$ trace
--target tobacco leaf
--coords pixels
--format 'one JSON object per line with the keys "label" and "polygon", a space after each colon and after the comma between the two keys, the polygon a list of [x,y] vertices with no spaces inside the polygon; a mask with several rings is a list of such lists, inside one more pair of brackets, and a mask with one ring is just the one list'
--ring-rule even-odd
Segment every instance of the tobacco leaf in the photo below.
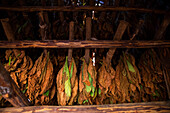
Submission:
{"label": "tobacco leaf", "polygon": [[[156,100],[160,100],[164,98],[165,100],[166,96],[166,93],[163,97],[162,92],[166,92],[165,85],[163,85],[161,89],[159,86],[163,84],[164,80],[163,76],[163,72],[161,64],[161,62],[160,58],[159,58],[154,50],[155,49],[150,49],[146,51],[142,54],[142,55],[140,59],[139,63],[138,67],[139,65],[140,72],[142,76],[141,75],[144,84],[143,86],[144,92],[143,90],[143,95],[145,94],[148,96],[142,100],[145,101]],[[162,57],[162,55],[159,56]]]}
{"label": "tobacco leaf", "polygon": [[[32,69],[29,71],[28,76],[29,74],[28,81],[28,88],[27,92],[29,96],[29,99],[33,102],[34,99],[35,101],[35,103],[33,104],[37,105],[39,103],[43,104],[47,104],[52,98],[52,96],[50,99],[50,95],[45,95],[43,94],[49,92],[49,94],[51,94],[51,90],[50,89],[52,88],[54,76],[53,73],[53,66],[49,57],[49,51],[48,54],[47,54],[43,52],[40,57],[36,60],[34,65]],[[54,92],[53,96],[55,91],[53,88],[53,94]],[[32,64],[30,61],[29,64]],[[30,68],[29,66],[28,68]]]}
{"label": "tobacco leaf", "polygon": [[[95,91],[97,94],[96,90],[97,92],[96,87],[96,81],[97,73],[95,68],[92,63],[92,59],[89,60],[89,64],[87,65],[84,58],[82,59],[83,63],[81,67],[81,71],[79,77],[79,92],[78,103],[81,104],[93,104],[92,102],[95,98],[96,94],[95,96]],[[84,101],[87,100],[89,101]]]}
{"label": "tobacco leaf", "polygon": [[101,89],[106,89],[104,90],[105,94],[106,94],[109,89],[109,88],[111,85],[111,83],[115,76],[115,70],[112,68],[111,63],[108,67],[105,60],[105,58],[103,58],[103,63],[101,67],[98,71],[99,75],[99,79],[98,77],[99,81],[99,86],[103,88]]}
{"label": "tobacco leaf", "polygon": [[66,60],[64,65],[60,70],[57,76],[56,82],[57,86],[57,91],[58,89],[57,96],[58,104],[61,105],[71,105],[76,101],[78,86],[78,79],[76,75],[77,71],[75,62],[73,58],[72,59],[70,64],[69,65],[68,67],[68,63],[67,58],[66,56]]}
{"label": "tobacco leaf", "polygon": [[28,73],[32,67],[32,60],[29,56],[25,56],[25,52],[22,50],[14,49],[12,50],[6,50],[6,58],[9,62],[5,64],[5,68],[9,71],[12,78],[20,89],[23,90],[25,89],[27,83]]}

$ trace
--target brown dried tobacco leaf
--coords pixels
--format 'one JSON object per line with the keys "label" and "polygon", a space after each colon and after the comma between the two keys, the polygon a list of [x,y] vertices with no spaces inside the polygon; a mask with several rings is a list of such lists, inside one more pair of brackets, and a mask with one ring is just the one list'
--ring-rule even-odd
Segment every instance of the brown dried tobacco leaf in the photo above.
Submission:
{"label": "brown dried tobacco leaf", "polygon": [[124,61],[123,63],[122,57],[121,57],[117,66],[116,67],[116,76],[119,76],[115,78],[115,83],[116,81],[117,86],[116,86],[121,93],[122,94],[122,98],[121,102],[125,102],[127,100],[129,103],[130,101],[129,91],[130,83],[128,81],[127,74],[127,70],[126,73],[123,72],[125,68]]}
{"label": "brown dried tobacco leaf", "polygon": [[14,49],[12,50],[7,50],[6,53],[6,58],[9,62],[5,65],[5,68],[9,71],[12,78],[15,82],[17,85],[17,86],[21,88],[21,90],[24,90],[26,87],[27,82],[28,70],[29,72],[32,67],[32,60],[29,56],[25,56],[25,52],[24,51],[16,50],[18,49]]}
{"label": "brown dried tobacco leaf", "polygon": [[142,55],[140,60],[139,63],[139,68],[141,72],[142,78],[144,83],[143,87],[145,92],[148,96],[145,101],[154,100],[160,100],[162,98],[166,98],[166,95],[164,95],[163,97],[162,92],[166,92],[165,86],[161,86],[161,85],[163,82],[164,81],[162,69],[161,62],[156,53],[154,50],[155,49],[150,49],[148,50]]}
{"label": "brown dried tobacco leaf", "polygon": [[[140,92],[140,86],[139,85],[141,82],[141,78],[139,72],[139,70],[137,68],[135,64],[135,59],[132,55],[128,54],[124,54],[124,63],[126,71],[127,76],[130,83],[136,86],[139,90]],[[130,63],[128,64],[132,66],[131,69],[132,68],[134,72],[132,72],[129,68],[131,67],[129,67],[127,63]]]}
{"label": "brown dried tobacco leaf", "polygon": [[95,93],[96,89],[96,79],[97,73],[95,68],[92,63],[92,59],[89,60],[89,65],[86,64],[85,59],[83,59],[83,63],[81,67],[81,71],[79,77],[79,92],[78,103],[81,104],[93,104],[93,102],[92,102],[96,97]]}
{"label": "brown dried tobacco leaf", "polygon": [[[57,91],[58,89],[57,96],[58,104],[63,106],[64,105],[73,105],[74,101],[75,103],[76,101],[78,86],[78,79],[76,75],[77,71],[76,65],[74,60],[73,57],[69,65],[69,73],[63,71],[66,70],[66,65],[68,65],[66,62],[63,67],[60,70],[57,75],[56,83],[57,85]],[[68,82],[72,83],[70,84],[71,86],[71,94],[70,98],[68,95],[67,97],[66,90],[67,90],[69,89],[65,89],[65,83]],[[70,76],[70,80],[68,81],[68,77],[66,76]],[[70,75],[66,75],[66,73],[68,74]],[[67,61],[67,58],[66,59]]]}
{"label": "brown dried tobacco leaf", "polygon": [[28,90],[27,92],[29,96],[29,98],[32,102],[35,98],[35,104],[38,104],[40,102],[42,104],[48,103],[52,98],[48,97],[50,96],[48,93],[48,96],[44,96],[44,93],[48,91],[49,91],[52,86],[54,77],[53,72],[53,66],[49,57],[49,53],[47,54],[46,54],[43,52],[39,58],[35,61],[35,63],[33,67],[29,73],[28,82]]}
{"label": "brown dried tobacco leaf", "polygon": [[110,62],[110,64],[108,67],[105,60],[105,58],[103,58],[103,63],[100,69],[98,70],[99,76],[98,81],[99,79],[99,87],[104,91],[105,95],[109,89],[109,88],[111,85],[113,78],[114,80],[115,75],[115,71],[112,67]]}

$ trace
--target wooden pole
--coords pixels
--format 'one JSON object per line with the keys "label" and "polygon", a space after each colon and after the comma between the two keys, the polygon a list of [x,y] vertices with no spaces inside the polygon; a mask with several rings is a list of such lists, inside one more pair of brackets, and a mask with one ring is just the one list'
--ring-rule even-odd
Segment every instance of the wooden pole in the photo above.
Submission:
{"label": "wooden pole", "polygon": [[12,42],[4,41],[0,41],[0,48],[146,48],[163,47],[170,47],[170,42],[169,40],[165,40],[149,41],[142,41],[136,40],[132,41],[128,40],[115,41],[109,40],[105,41],[107,40],[88,41],[79,41],[59,40],[51,40],[37,41],[26,40],[22,41],[16,41]]}
{"label": "wooden pole", "polygon": [[[91,17],[87,17],[86,20],[86,40],[90,40],[91,36]],[[85,60],[87,64],[89,64],[89,60],[90,54],[89,56],[90,52],[90,49],[85,49]]]}
{"label": "wooden pole", "polygon": [[0,112],[7,113],[26,113],[47,113],[45,112],[52,113],[74,113],[72,112],[81,113],[125,113],[129,112],[134,113],[143,113],[147,112],[152,113],[160,113],[164,112],[165,113],[169,113],[170,111],[170,101],[162,101],[160,102],[150,102],[132,103],[115,104],[105,105],[85,105],[75,106],[77,105],[71,106],[37,106],[21,107],[17,108],[17,107],[6,108],[2,108],[1,107]]}
{"label": "wooden pole", "polygon": [[28,100],[27,99],[23,93],[22,93],[13,80],[10,75],[9,72],[7,72],[2,64],[0,62],[0,94],[13,105],[13,106],[18,107],[28,106],[29,104]]}
{"label": "wooden pole", "polygon": [[94,11],[92,10],[97,11],[131,11],[144,13],[148,13],[163,14],[168,14],[166,15],[170,14],[170,12],[165,10],[150,9],[144,8],[139,8],[123,7],[108,7],[110,6],[104,7],[88,6],[84,6],[74,7],[74,8],[71,6],[52,6],[54,7],[48,6],[30,6],[14,7],[6,7],[2,6],[1,5],[0,10],[15,11],[23,11],[28,12],[43,11],[73,11],[71,12],[78,11],[83,11],[87,10],[90,11],[88,10]]}
{"label": "wooden pole", "polygon": [[163,39],[163,35],[166,30],[166,29],[170,23],[170,16],[168,15],[166,15],[161,25],[161,26],[156,33],[154,39],[157,40]]}
{"label": "wooden pole", "polygon": [[[74,40],[74,22],[72,20],[69,25],[69,40],[72,41]],[[73,49],[69,49],[68,52],[68,61],[69,63],[67,64],[70,64],[72,57],[72,53]]]}
{"label": "wooden pole", "polygon": [[[114,36],[113,40],[121,40],[124,33],[128,25],[128,22],[124,21],[120,21],[120,23]],[[106,59],[106,63],[108,67],[111,62],[113,56],[116,50],[116,48],[110,48],[108,52],[107,51]]]}
{"label": "wooden pole", "polygon": [[10,24],[9,23],[9,18],[4,18],[6,19],[1,19],[1,22],[4,30],[7,38],[9,42],[10,41],[14,41],[15,39],[14,33],[12,29]]}

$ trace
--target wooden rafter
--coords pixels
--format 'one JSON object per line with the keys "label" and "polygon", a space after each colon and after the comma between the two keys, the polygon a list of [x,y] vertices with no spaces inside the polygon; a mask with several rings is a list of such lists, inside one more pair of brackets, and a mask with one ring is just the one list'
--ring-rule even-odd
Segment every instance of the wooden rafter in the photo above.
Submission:
{"label": "wooden rafter", "polygon": [[12,42],[6,41],[0,41],[0,48],[145,48],[162,47],[170,47],[170,42],[169,40],[165,40],[149,41],[145,41],[133,40],[135,41],[128,40],[114,41],[110,40],[106,40],[88,41],[86,40],[82,41],[78,41],[60,40],[51,40],[37,41],[29,40],[31,41],[25,40],[23,41],[16,41]]}
{"label": "wooden rafter", "polygon": [[2,6],[1,5],[0,10],[15,11],[23,11],[28,12],[43,11],[82,11],[89,10],[93,11],[91,10],[100,11],[133,11],[138,12],[149,13],[164,14],[170,14],[170,11],[162,10],[151,9],[143,8],[139,8],[123,7],[108,7],[110,6],[104,7],[88,6],[81,6],[77,7],[67,6],[42,6],[44,7],[40,6],[30,6],[14,7],[6,7]]}

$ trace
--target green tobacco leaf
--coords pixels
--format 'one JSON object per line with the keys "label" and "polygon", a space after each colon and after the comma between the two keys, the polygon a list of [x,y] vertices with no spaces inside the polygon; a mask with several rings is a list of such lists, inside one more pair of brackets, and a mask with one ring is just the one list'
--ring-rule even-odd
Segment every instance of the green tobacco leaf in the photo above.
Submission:
{"label": "green tobacco leaf", "polygon": [[71,84],[69,78],[65,83],[65,90],[66,96],[70,97],[71,95]]}
{"label": "green tobacco leaf", "polygon": [[27,89],[26,89],[21,92],[25,93]]}
{"label": "green tobacco leaf", "polygon": [[101,93],[101,89],[99,87],[98,92],[99,96]]}
{"label": "green tobacco leaf", "polygon": [[89,81],[91,84],[92,85],[93,84],[93,80],[89,72],[88,73]]}
{"label": "green tobacco leaf", "polygon": [[135,69],[134,68],[131,63],[127,60],[126,60],[128,67],[130,71],[136,73]]}
{"label": "green tobacco leaf", "polygon": [[49,96],[49,91],[50,90],[46,91],[43,95]]}
{"label": "green tobacco leaf", "polygon": [[96,87],[94,98],[93,96],[93,100],[96,98],[97,94],[97,89]]}
{"label": "green tobacco leaf", "polygon": [[72,76],[74,66],[73,62],[72,62],[70,74],[70,78],[71,80]]}
{"label": "green tobacco leaf", "polygon": [[9,58],[9,66],[11,63],[11,55]]}
{"label": "green tobacco leaf", "polygon": [[66,96],[70,97],[71,95],[71,87],[70,78],[68,64],[68,60],[67,62],[68,58],[66,56],[66,59],[64,67],[64,73],[66,73],[66,78],[68,78],[65,82],[65,90]]}
{"label": "green tobacco leaf", "polygon": [[86,88],[85,88],[87,92],[90,92],[91,90],[91,86],[86,85]]}
{"label": "green tobacco leaf", "polygon": [[66,60],[64,68],[65,68],[66,76],[70,79],[69,71],[68,64],[68,58],[66,56]]}
{"label": "green tobacco leaf", "polygon": [[144,86],[140,85],[140,88],[143,89],[143,87]]}
{"label": "green tobacco leaf", "polygon": [[18,57],[22,54],[20,53],[16,56]]}
{"label": "green tobacco leaf", "polygon": [[92,92],[90,92],[91,97],[95,96],[94,95],[94,93]]}
{"label": "green tobacco leaf", "polygon": [[84,100],[83,103],[84,105],[87,101],[88,103],[88,100]]}

